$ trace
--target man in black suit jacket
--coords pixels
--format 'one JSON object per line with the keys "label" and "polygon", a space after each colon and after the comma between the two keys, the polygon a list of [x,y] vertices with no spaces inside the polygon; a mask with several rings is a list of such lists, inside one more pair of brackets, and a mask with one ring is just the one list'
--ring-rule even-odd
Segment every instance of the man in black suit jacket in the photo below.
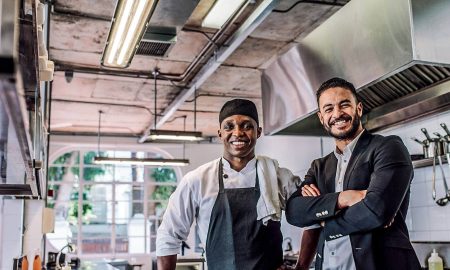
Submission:
{"label": "man in black suit jacket", "polygon": [[[336,150],[325,157],[313,161],[302,185],[301,192],[291,197],[287,205],[286,215],[288,223],[302,227],[315,225],[319,228],[305,230],[301,249],[317,250],[316,261],[316,270],[326,269],[401,270],[411,270],[420,269],[420,264],[410,242],[405,219],[408,207],[410,183],[413,177],[413,168],[408,151],[398,136],[385,136],[373,135],[364,130],[360,120],[362,113],[362,103],[357,100],[355,88],[351,83],[339,78],[333,78],[322,84],[317,93],[319,109],[318,116],[326,131],[335,138]],[[303,269],[299,265],[297,269]]]}

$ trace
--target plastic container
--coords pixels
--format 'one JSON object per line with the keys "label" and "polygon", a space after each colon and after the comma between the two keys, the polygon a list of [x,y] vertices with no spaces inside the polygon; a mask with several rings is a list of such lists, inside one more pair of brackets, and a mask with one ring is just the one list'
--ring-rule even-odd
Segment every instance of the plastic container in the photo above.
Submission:
{"label": "plastic container", "polygon": [[428,269],[431,270],[443,270],[443,261],[442,259],[436,251],[436,249],[433,249],[433,251],[428,259]]}

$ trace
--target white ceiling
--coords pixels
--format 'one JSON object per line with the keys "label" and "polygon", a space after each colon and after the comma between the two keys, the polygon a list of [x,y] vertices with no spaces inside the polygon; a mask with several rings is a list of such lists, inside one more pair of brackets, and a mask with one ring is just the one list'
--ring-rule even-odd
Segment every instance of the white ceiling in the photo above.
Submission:
{"label": "white ceiling", "polygon": [[[201,0],[198,7],[190,17],[187,24],[181,27],[177,35],[177,41],[166,57],[160,58],[136,55],[130,67],[123,70],[113,71],[102,68],[100,64],[101,56],[108,33],[111,18],[114,12],[115,1],[103,0],[96,1],[82,0],[56,0],[50,18],[50,41],[49,58],[55,62],[56,68],[52,89],[51,131],[71,133],[96,133],[98,126],[98,111],[103,110],[101,129],[102,133],[108,133],[138,136],[154,124],[154,81],[149,74],[157,66],[162,74],[182,74],[189,66],[208,43],[208,39],[201,33],[187,31],[187,29],[197,29],[212,37],[215,32],[210,29],[203,29],[196,23],[203,6],[211,5],[214,0]],[[287,13],[271,12],[267,17],[234,52],[206,81],[197,91],[197,108],[196,121],[198,130],[209,136],[215,136],[218,128],[218,112],[223,104],[231,98],[241,97],[253,100],[257,105],[262,118],[260,75],[262,70],[340,8],[339,6],[326,5],[318,3],[299,3]],[[161,79],[157,81],[157,110],[159,114],[172,104],[183,88],[190,86],[190,81],[196,74],[197,70],[190,73],[186,79],[173,82]],[[194,104],[192,96],[178,108],[170,119],[160,129],[183,130],[183,119],[174,117],[186,115],[186,125],[188,130],[194,130]],[[217,42],[219,46],[239,25],[252,10],[252,6],[226,33],[225,38]],[[284,10],[294,5],[297,0],[281,0],[275,9]],[[69,83],[64,76],[65,70],[74,70],[73,78]],[[343,4],[348,1],[323,0],[322,2]],[[256,6],[262,1],[255,1]],[[136,78],[139,74],[144,78]]]}

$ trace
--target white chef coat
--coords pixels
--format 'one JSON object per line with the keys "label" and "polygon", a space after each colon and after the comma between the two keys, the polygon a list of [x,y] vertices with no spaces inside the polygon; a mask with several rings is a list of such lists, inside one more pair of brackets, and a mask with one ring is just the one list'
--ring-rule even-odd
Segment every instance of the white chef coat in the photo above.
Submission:
{"label": "white chef coat", "polygon": [[[352,251],[352,248],[349,235],[347,235],[340,238],[328,241],[325,241],[324,245],[323,260],[323,270],[352,270],[356,269]],[[335,192],[342,192],[344,179],[348,164],[354,149],[363,131],[356,138],[345,147],[342,154],[338,153],[336,148],[334,153],[338,161],[337,165],[335,181]]]}
{"label": "white chef coat", "polygon": [[[198,225],[198,233],[201,243],[205,244],[208,231],[211,212],[219,191],[218,174],[219,158],[199,167],[185,175],[170,198],[161,224],[157,231],[156,250],[157,256],[164,256],[178,254],[180,249],[181,241],[186,241],[193,221],[195,217]],[[281,216],[281,209],[284,209],[286,201],[297,189],[299,178],[295,176],[287,169],[278,167],[277,161],[266,157],[258,156],[258,173],[261,195],[257,205],[258,219],[264,220],[269,219],[279,220]],[[223,173],[227,175],[223,180],[225,189],[254,187],[256,179],[256,158],[254,158],[239,172],[232,169],[227,161],[223,158]]]}

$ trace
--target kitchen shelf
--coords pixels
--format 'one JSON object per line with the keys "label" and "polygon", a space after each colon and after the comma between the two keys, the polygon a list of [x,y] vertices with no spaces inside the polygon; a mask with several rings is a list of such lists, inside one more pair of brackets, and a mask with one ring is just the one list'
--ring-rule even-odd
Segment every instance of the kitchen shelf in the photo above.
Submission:
{"label": "kitchen shelf", "polygon": [[36,105],[39,86],[36,19],[36,14],[27,14],[23,12],[10,12],[22,7],[12,0],[2,1],[10,14],[0,13],[0,24],[0,120],[0,140],[2,144],[0,148],[0,195],[16,198],[23,198],[38,199],[42,198],[45,179],[41,170],[42,164],[40,157],[41,145],[36,143],[39,134],[33,116],[40,112]]}
{"label": "kitchen shelf", "polygon": [[[433,158],[428,158],[424,159],[416,160],[412,161],[413,167],[414,168],[420,168],[425,167],[432,166],[433,162]],[[442,158],[443,164],[448,163],[446,156],[442,156]],[[436,166],[439,166],[439,162],[436,157]]]}

